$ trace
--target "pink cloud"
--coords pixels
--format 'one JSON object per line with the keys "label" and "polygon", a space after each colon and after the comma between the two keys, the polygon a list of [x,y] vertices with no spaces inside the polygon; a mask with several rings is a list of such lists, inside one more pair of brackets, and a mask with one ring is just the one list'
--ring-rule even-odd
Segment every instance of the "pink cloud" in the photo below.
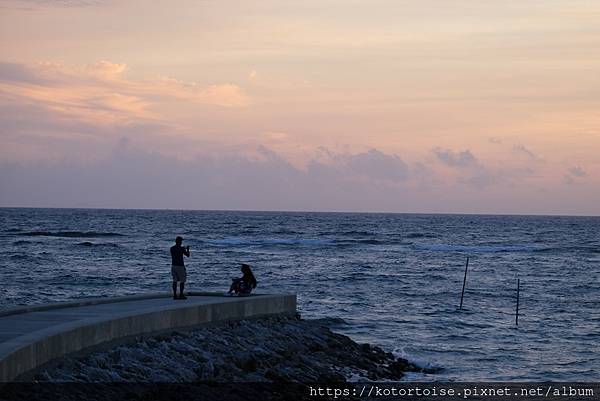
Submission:
{"label": "pink cloud", "polygon": [[145,83],[145,88],[138,88],[143,92],[148,91],[162,94],[173,98],[205,104],[214,105],[225,107],[244,107],[251,104],[251,100],[249,96],[243,92],[239,86],[230,83],[213,85],[206,87],[200,87],[195,83],[188,83],[171,78],[164,78],[155,83]]}
{"label": "pink cloud", "polygon": [[184,101],[200,105],[209,105],[229,108],[234,107],[245,107],[252,102],[239,86],[229,83],[212,85],[205,87],[168,78],[142,81],[126,78],[127,65],[105,61],[101,61],[97,63],[80,67],[70,67],[60,63],[41,62],[29,65],[3,64],[0,70],[0,97],[12,104],[36,104],[55,114],[57,119],[64,118],[77,120],[87,124],[100,125],[126,124],[143,121],[156,121],[165,120],[160,111],[163,104],[176,101]]}

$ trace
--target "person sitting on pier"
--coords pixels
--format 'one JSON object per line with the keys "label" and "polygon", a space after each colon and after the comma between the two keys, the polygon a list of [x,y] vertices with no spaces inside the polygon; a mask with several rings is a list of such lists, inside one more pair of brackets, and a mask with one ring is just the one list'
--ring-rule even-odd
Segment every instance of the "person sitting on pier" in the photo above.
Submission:
{"label": "person sitting on pier", "polygon": [[244,275],[240,278],[236,278],[232,279],[232,283],[228,294],[235,292],[235,294],[240,295],[249,295],[253,289],[257,287],[257,282],[253,273],[249,265],[247,264],[241,264],[241,271]]}

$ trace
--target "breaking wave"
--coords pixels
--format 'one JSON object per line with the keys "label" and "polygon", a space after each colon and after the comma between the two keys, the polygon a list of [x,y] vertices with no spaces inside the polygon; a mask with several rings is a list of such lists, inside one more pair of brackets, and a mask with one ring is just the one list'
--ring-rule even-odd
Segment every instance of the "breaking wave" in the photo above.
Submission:
{"label": "breaking wave", "polygon": [[439,252],[461,252],[484,253],[518,252],[540,252],[554,249],[546,246],[526,245],[460,245],[438,244],[415,244],[410,247],[415,250]]}
{"label": "breaking wave", "polygon": [[85,232],[79,231],[59,231],[55,232],[47,231],[31,231],[33,232],[28,232],[16,234],[22,236],[40,236],[55,237],[78,238],[83,238],[106,237],[114,237],[123,236],[122,234],[110,232],[99,232],[89,231]]}

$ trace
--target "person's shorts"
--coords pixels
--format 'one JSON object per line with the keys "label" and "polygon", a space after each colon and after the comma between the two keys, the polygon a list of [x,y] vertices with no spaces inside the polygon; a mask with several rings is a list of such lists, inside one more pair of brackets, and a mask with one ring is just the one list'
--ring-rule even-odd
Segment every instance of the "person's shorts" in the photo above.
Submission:
{"label": "person's shorts", "polygon": [[173,280],[175,282],[179,281],[180,282],[186,282],[187,275],[185,266],[180,266],[172,265],[171,271]]}

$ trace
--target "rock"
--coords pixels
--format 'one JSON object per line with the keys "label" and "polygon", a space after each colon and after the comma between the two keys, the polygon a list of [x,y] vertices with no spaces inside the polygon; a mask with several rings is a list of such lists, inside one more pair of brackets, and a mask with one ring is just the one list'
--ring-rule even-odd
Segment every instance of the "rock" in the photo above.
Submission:
{"label": "rock", "polygon": [[394,375],[398,378],[401,378],[408,369],[409,371],[409,365],[406,360],[405,360],[398,358],[399,359],[393,362],[389,365],[389,369],[393,375]]}
{"label": "rock", "polygon": [[246,372],[253,372],[257,371],[258,365],[258,361],[251,355],[244,359],[244,360],[240,368]]}
{"label": "rock", "polygon": [[[224,382],[241,381],[282,383],[291,381],[308,383],[313,382],[342,383],[350,376],[362,376],[374,380],[398,380],[408,371],[427,371],[376,346],[356,343],[348,337],[331,331],[325,324],[326,318],[316,321],[278,317],[259,320],[232,322],[226,325],[185,332],[175,331],[168,335],[140,338],[137,344],[118,347],[107,352],[97,352],[80,359],[65,358],[64,363],[48,369],[35,376],[42,381],[73,381],[90,382],[117,377],[122,381],[137,382],[153,382],[158,378],[167,382],[180,382],[207,381]],[[336,322],[335,318],[328,321]]]}

